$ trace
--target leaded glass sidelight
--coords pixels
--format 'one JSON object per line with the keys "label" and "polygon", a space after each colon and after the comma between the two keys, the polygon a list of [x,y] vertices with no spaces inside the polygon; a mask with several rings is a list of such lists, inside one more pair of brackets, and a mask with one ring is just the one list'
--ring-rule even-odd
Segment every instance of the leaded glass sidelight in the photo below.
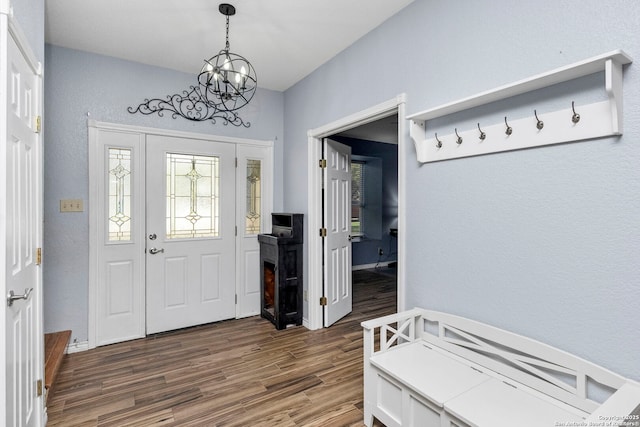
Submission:
{"label": "leaded glass sidelight", "polygon": [[219,236],[220,192],[220,158],[215,156],[208,156],[167,153],[166,158],[167,171],[166,180],[166,217],[167,237],[171,239],[213,237]]}
{"label": "leaded glass sidelight", "polygon": [[109,148],[108,153],[108,179],[109,183],[108,196],[108,241],[131,241],[131,204],[132,200],[131,189],[131,149],[115,148]]}
{"label": "leaded glass sidelight", "polygon": [[245,229],[245,234],[258,234],[261,230],[261,160],[247,160],[246,181],[246,206]]}

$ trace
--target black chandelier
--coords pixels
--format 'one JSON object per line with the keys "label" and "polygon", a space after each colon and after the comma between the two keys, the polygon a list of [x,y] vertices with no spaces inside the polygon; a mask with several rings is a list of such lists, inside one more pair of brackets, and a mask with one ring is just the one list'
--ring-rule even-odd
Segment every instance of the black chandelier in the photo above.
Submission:
{"label": "black chandelier", "polygon": [[128,111],[132,114],[139,113],[146,115],[157,113],[161,118],[167,110],[174,119],[179,116],[192,121],[205,121],[209,120],[216,124],[216,119],[221,119],[225,125],[230,123],[236,126],[250,127],[250,122],[245,122],[238,116],[237,111],[249,103],[255,94],[257,87],[257,79],[254,67],[243,56],[230,52],[229,35],[229,17],[236,13],[235,7],[229,4],[224,3],[219,5],[219,12],[226,16],[226,43],[224,49],[206,61],[198,75],[198,86],[192,86],[181,94],[168,95],[165,99],[147,99],[136,108],[129,107]]}

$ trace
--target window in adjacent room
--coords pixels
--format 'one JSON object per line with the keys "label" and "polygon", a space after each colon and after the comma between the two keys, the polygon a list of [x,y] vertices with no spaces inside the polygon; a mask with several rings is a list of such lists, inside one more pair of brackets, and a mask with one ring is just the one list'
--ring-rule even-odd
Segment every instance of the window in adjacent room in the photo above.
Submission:
{"label": "window in adjacent room", "polygon": [[382,161],[378,158],[367,156],[353,155],[351,165],[351,236],[356,242],[362,239],[381,239],[382,215]]}
{"label": "window in adjacent room", "polygon": [[352,237],[363,236],[363,211],[365,199],[364,186],[365,163],[360,161],[353,161],[351,164],[351,195],[351,233]]}

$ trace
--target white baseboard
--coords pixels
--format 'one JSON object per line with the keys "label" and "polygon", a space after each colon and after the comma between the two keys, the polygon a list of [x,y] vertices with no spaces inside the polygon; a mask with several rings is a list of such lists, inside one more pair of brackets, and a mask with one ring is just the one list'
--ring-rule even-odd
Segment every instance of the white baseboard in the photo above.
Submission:
{"label": "white baseboard", "polygon": [[393,260],[392,261],[378,262],[380,263],[365,264],[352,266],[352,271],[371,269],[378,267],[378,268],[383,267],[388,267],[390,263],[393,263],[397,261]]}
{"label": "white baseboard", "polygon": [[89,350],[89,343],[88,341],[76,342],[69,343],[66,349],[66,354],[68,354],[80,352]]}

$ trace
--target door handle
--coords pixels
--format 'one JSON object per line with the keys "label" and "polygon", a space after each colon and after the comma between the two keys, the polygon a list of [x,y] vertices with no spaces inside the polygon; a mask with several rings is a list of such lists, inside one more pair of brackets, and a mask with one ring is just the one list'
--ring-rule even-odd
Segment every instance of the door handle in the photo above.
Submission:
{"label": "door handle", "polygon": [[160,253],[164,253],[164,248],[159,249],[155,248],[150,248],[149,251],[149,253],[154,255]]}
{"label": "door handle", "polygon": [[25,290],[24,294],[20,295],[16,295],[13,290],[10,290],[8,294],[7,295],[7,304],[10,308],[12,306],[14,301],[19,300],[27,300],[33,290],[33,288],[28,288],[30,289],[25,289]]}

